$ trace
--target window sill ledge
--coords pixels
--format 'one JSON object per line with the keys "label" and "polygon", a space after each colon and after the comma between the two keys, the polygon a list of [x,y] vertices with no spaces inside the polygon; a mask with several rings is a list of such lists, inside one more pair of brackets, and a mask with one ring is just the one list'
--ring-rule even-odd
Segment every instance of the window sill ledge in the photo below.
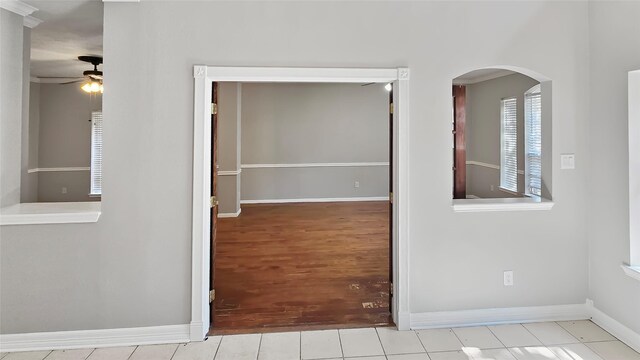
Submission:
{"label": "window sill ledge", "polygon": [[640,266],[632,266],[624,264],[621,266],[624,271],[626,275],[639,281],[640,281]]}
{"label": "window sill ledge", "polygon": [[504,198],[482,199],[454,199],[452,205],[454,212],[480,212],[503,211],[539,211],[550,210],[554,205],[553,201],[537,198]]}
{"label": "window sill ledge", "polygon": [[101,202],[59,202],[57,203],[22,203],[0,209],[0,225],[24,225],[47,224],[89,223],[93,223],[97,222],[101,214]]}

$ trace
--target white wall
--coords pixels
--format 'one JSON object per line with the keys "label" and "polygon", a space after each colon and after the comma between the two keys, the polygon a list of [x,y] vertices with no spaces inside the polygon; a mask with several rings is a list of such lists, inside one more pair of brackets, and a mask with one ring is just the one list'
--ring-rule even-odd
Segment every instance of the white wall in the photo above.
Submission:
{"label": "white wall", "polygon": [[[366,86],[359,84],[287,84],[250,83],[242,85],[242,164],[285,164],[346,163],[389,162],[389,94],[384,88],[384,84],[373,84]],[[243,168],[241,200],[263,200],[333,198],[388,197],[389,166],[347,166],[343,167],[285,168]],[[354,186],[357,180],[359,187]]]}
{"label": "white wall", "polygon": [[[104,100],[104,196],[100,220],[97,224],[3,227],[0,251],[2,333],[184,324],[190,321],[193,100],[193,65],[367,67],[404,67],[411,67],[409,183],[410,312],[583,303],[587,295],[587,205],[586,170],[588,114],[588,4],[580,2],[388,3],[282,3],[144,2],[135,3],[105,3],[104,52],[106,77]],[[504,64],[526,67],[553,79],[554,117],[553,210],[541,212],[455,213],[451,210],[451,79],[469,70]],[[576,153],[577,170],[559,171],[559,153]],[[502,286],[502,271],[515,270],[515,287]],[[619,190],[616,202],[603,202],[619,207],[625,190]],[[614,133],[604,145],[617,148]],[[632,300],[619,300],[632,310]],[[621,167],[610,169],[622,177]],[[620,227],[613,228],[624,238]],[[230,27],[236,31],[220,33]]]}
{"label": "white wall", "polygon": [[[623,262],[628,263],[630,258],[629,223],[640,219],[629,219],[628,106],[628,71],[640,70],[640,48],[629,44],[635,44],[640,34],[640,24],[637,20],[640,9],[640,2],[617,2],[611,3],[589,2],[589,13],[591,41],[590,64],[589,141],[589,159],[588,198],[590,203],[587,222],[589,245],[589,296],[594,302],[595,307],[640,334],[640,282],[624,275],[620,267]],[[580,166],[579,158],[575,161]],[[637,138],[640,134],[633,134]]]}

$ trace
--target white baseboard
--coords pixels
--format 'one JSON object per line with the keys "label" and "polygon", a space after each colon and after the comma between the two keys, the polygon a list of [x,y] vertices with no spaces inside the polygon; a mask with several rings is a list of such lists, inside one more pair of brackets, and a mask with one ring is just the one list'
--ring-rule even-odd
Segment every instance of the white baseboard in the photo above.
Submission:
{"label": "white baseboard", "polygon": [[97,330],[46,332],[35,333],[9,334],[0,335],[0,349],[5,352],[64,349],[91,348],[104,347],[175,343],[185,343],[190,341],[190,325],[169,325],[163,326],[111,329]]}
{"label": "white baseboard", "polygon": [[276,203],[300,203],[323,202],[348,202],[371,201],[387,201],[390,199],[385,196],[383,197],[362,197],[340,198],[310,198],[288,199],[271,199],[249,200],[241,200],[240,203],[243,204],[253,204]]}
{"label": "white baseboard", "polygon": [[237,212],[233,213],[218,213],[218,218],[231,218],[240,216],[241,210],[240,208]]}
{"label": "white baseboard", "polygon": [[603,312],[595,307],[593,301],[588,299],[587,304],[591,317],[592,321],[635,350],[635,351],[640,352],[640,335]]}
{"label": "white baseboard", "polygon": [[554,321],[589,319],[589,313],[586,304],[572,304],[570,305],[542,306],[528,307],[502,308],[438,312],[418,313],[411,313],[411,329],[419,329],[442,328],[486,325]]}

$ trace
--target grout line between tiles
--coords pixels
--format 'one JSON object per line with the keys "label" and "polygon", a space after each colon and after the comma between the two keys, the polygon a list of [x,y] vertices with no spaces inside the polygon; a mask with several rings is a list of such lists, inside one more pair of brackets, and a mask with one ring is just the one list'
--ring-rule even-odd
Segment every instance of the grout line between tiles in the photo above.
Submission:
{"label": "grout line between tiles", "polygon": [[216,357],[220,347],[223,339],[224,337],[225,336],[220,336],[220,340],[217,345],[215,350],[213,358],[210,360],[215,360]]}
{"label": "grout line between tiles", "polygon": [[341,331],[337,330],[338,334],[338,336],[341,352],[342,356],[341,356],[344,360],[344,353],[342,345],[341,336],[340,332]]}
{"label": "grout line between tiles", "polygon": [[377,328],[374,328],[375,331],[380,344],[383,351],[383,355],[386,359],[387,357],[386,351],[380,337],[380,335]]}
{"label": "grout line between tiles", "polygon": [[425,351],[425,353],[428,353],[426,347],[422,341],[418,333],[418,331],[414,330],[412,330],[417,337],[422,347]]}
{"label": "grout line between tiles", "polygon": [[483,326],[488,329],[493,336],[502,344],[504,348],[508,348],[506,346],[498,336],[493,332],[489,326]]}
{"label": "grout line between tiles", "polygon": [[258,347],[256,355],[256,360],[258,359],[260,352],[261,346],[263,335],[261,332],[260,337],[260,338]]}
{"label": "grout line between tiles", "polygon": [[182,343],[178,343],[174,350],[174,351],[171,356],[169,360],[172,360],[177,352],[178,349]]}
{"label": "grout line between tiles", "polygon": [[139,346],[135,346],[134,350],[132,352],[127,359],[128,360],[130,360],[134,353],[138,350]]}
{"label": "grout line between tiles", "polygon": [[462,348],[466,347],[466,346],[462,341],[455,331],[454,330],[453,328],[450,328],[447,330],[451,331],[458,340]]}
{"label": "grout line between tiles", "polygon": [[87,356],[85,359],[86,360],[98,349],[94,348]]}
{"label": "grout line between tiles", "polygon": [[44,360],[48,357],[53,353],[53,350],[51,350],[47,355],[42,358],[42,360]]}

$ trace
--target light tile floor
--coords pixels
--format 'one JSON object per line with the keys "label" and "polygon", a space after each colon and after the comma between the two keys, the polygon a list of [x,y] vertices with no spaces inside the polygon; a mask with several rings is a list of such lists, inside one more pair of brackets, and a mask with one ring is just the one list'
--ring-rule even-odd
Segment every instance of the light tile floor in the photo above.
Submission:
{"label": "light tile floor", "polygon": [[639,354],[590,321],[589,320],[471,327],[399,332],[390,328],[349,329],[260,334],[213,336],[203,342],[183,344],[153,345],[91,349],[44,351],[12,353],[0,353],[0,360],[215,360],[407,360],[640,360]]}

